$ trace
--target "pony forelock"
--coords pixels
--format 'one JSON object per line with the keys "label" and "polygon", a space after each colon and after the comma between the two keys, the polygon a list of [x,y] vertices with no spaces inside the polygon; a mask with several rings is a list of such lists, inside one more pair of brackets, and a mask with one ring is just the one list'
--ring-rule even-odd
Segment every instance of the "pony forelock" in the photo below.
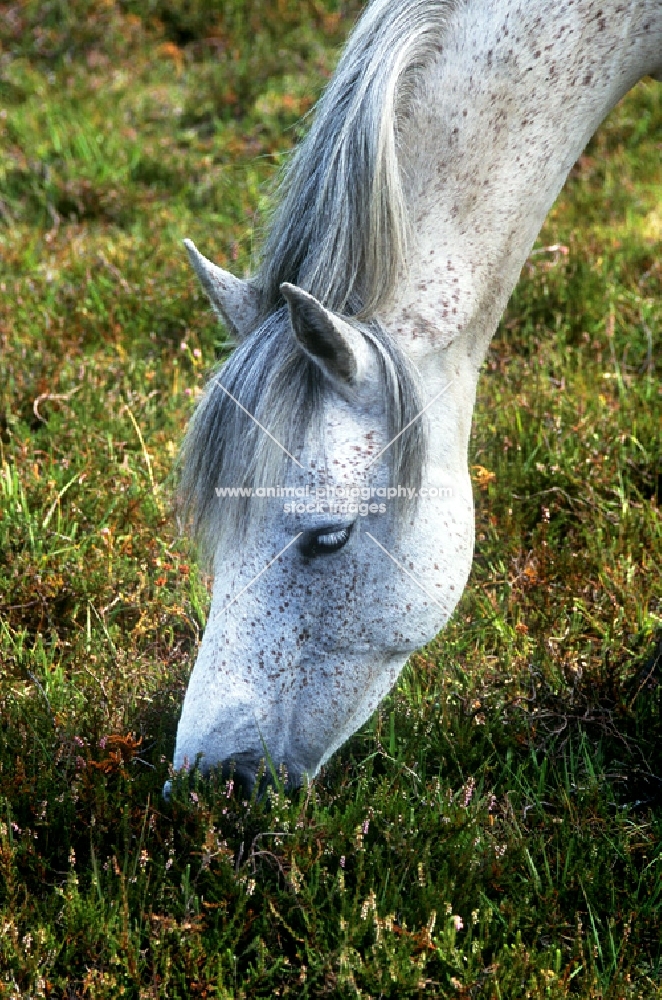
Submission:
{"label": "pony forelock", "polygon": [[[271,315],[253,335],[241,343],[210,381],[189,425],[182,450],[179,498],[183,513],[207,558],[242,539],[264,509],[255,500],[255,487],[286,482],[293,458],[298,461],[307,442],[321,443],[325,400],[332,389],[316,363],[300,349],[289,327],[289,317],[284,307]],[[420,488],[426,453],[426,437],[419,415],[422,409],[417,373],[386,331],[375,323],[362,329],[375,350],[384,402],[387,440],[393,442],[384,455],[392,481]],[[254,494],[219,498],[218,488],[239,488]]]}

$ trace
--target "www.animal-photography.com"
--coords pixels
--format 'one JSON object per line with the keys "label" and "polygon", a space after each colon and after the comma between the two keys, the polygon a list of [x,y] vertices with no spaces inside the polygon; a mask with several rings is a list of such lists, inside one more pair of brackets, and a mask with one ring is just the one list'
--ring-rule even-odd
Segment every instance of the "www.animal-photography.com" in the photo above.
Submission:
{"label": "www.animal-photography.com", "polygon": [[659,0],[207,0],[9,0],[0,10],[0,998],[104,998],[459,998],[658,998],[662,990],[662,520],[662,358],[662,6]]}

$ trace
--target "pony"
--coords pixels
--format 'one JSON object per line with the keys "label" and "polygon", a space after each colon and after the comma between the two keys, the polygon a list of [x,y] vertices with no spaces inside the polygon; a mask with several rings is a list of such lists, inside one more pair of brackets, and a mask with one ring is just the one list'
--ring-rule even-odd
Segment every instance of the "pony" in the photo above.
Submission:
{"label": "pony", "polygon": [[238,345],[224,366],[212,376],[187,431],[182,452],[181,494],[195,534],[214,569],[210,616],[185,697],[176,740],[174,767],[222,768],[250,788],[267,761],[285,769],[290,787],[314,777],[331,754],[368,718],[395,682],[409,655],[440,632],[462,595],[473,557],[474,515],[467,456],[478,374],[491,338],[540,228],[571,167],[609,110],[645,74],[662,78],[662,4],[656,0],[371,0],[355,27],[333,77],[317,106],[312,127],[285,169],[255,275],[244,281],[222,270],[186,242],[191,262],[214,308]]}

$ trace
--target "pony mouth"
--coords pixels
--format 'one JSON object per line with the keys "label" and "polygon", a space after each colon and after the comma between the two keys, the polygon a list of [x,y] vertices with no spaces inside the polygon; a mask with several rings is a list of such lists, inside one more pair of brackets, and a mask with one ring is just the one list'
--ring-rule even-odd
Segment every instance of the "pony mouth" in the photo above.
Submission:
{"label": "pony mouth", "polygon": [[[185,773],[189,782],[196,772],[205,779],[209,779],[215,774],[220,781],[225,781],[230,790],[228,794],[235,790],[243,797],[250,798],[254,793],[257,784],[257,798],[263,798],[269,786],[277,786],[282,783],[287,791],[294,791],[302,785],[307,769],[296,766],[289,767],[285,761],[277,767],[263,757],[253,759],[256,763],[237,762],[236,756],[205,767],[202,761]],[[172,799],[173,785],[177,779],[165,781],[162,790],[162,797],[167,803]]]}

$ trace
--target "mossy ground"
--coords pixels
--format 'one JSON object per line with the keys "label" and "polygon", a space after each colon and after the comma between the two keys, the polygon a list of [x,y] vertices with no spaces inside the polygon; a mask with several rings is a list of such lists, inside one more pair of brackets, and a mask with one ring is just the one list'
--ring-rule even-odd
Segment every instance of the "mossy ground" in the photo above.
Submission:
{"label": "mossy ground", "polygon": [[0,834],[0,997],[595,997],[659,997],[662,979],[661,518],[662,86],[645,81],[615,110],[576,166],[538,241],[485,363],[471,445],[477,507],[477,552],[470,584],[448,629],[409,663],[393,695],[309,787],[289,798],[278,787],[263,801],[243,801],[226,782],[175,782],[172,800],[162,801],[180,706],[209,603],[208,589],[171,507],[173,462],[204,374],[225,349],[224,339],[188,269],[180,239],[192,236],[209,256],[241,273],[249,264],[272,177],[330,71],[358,4],[323,1],[83,0],[0,4]]}

